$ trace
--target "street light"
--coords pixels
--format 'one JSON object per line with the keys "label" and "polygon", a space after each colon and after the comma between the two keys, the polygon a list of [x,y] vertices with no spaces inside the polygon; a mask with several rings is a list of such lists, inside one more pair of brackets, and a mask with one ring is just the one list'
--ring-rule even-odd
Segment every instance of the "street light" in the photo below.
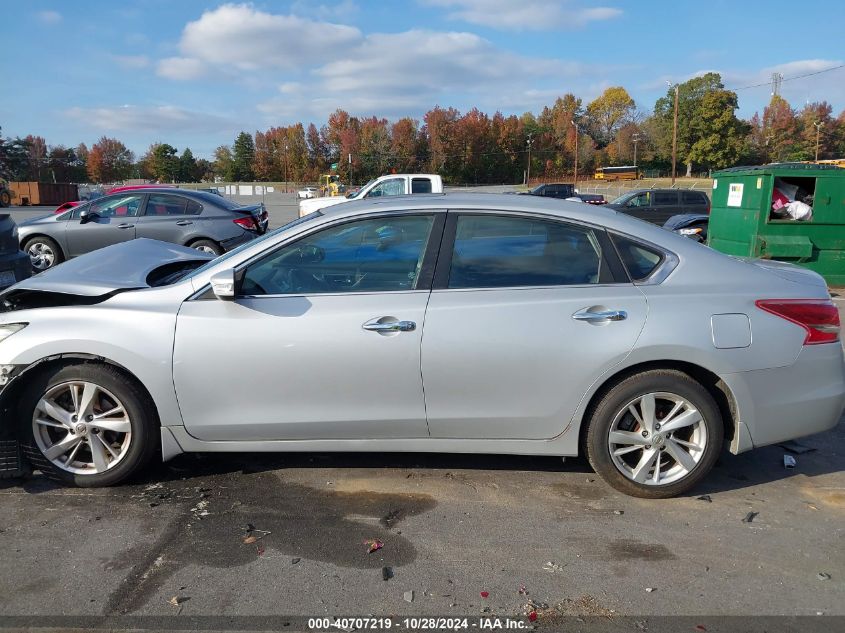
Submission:
{"label": "street light", "polygon": [[285,194],[288,190],[288,162],[287,155],[288,147],[287,142],[284,146],[284,150],[285,172]]}
{"label": "street light", "polygon": [[815,162],[818,162],[819,158],[819,150],[820,130],[823,125],[823,121],[815,121],[814,125],[817,131],[816,137],[815,158]]}
{"label": "street light", "polygon": [[[676,178],[677,138],[678,116],[679,85],[674,83],[674,106],[673,129],[672,158],[672,185],[674,186]],[[673,86],[672,82],[666,81],[671,90]]]}
{"label": "street light", "polygon": [[574,167],[573,190],[577,189],[578,163],[578,142],[580,133],[580,129],[577,123],[573,120],[571,120],[571,124],[575,127],[575,146]]}

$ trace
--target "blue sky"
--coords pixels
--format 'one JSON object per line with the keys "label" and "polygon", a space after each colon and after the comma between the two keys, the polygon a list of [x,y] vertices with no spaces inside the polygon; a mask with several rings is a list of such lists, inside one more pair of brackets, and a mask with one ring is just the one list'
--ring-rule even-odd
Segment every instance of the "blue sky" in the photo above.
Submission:
{"label": "blue sky", "polygon": [[[845,64],[841,33],[845,18],[845,2],[824,2],[810,13],[785,0],[711,0],[705,3],[682,0],[572,0],[548,3],[538,0],[342,0],[336,3],[298,1],[223,3],[210,0],[97,0],[2,2],[4,33],[0,49],[0,72],[4,85],[0,102],[0,122],[5,136],[39,134],[51,144],[91,143],[104,134],[122,139],[134,152],[141,153],[154,141],[163,141],[206,157],[242,129],[250,131],[300,121],[322,123],[338,107],[358,115],[419,116],[435,105],[509,113],[537,112],[568,91],[589,102],[610,85],[624,85],[644,112],[652,109],[655,99],[666,92],[666,80],[681,81],[708,69],[721,72],[728,88],[767,82],[775,70],[787,78]],[[782,93],[796,108],[808,101],[828,100],[837,114],[845,108],[845,68],[783,84]],[[771,90],[765,86],[739,91],[740,115],[748,117],[768,102]]]}

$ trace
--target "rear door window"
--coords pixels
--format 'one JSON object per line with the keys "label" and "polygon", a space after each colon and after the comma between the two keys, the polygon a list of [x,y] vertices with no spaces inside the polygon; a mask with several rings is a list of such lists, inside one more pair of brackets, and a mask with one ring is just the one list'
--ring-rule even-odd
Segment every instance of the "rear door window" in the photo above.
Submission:
{"label": "rear door window", "polygon": [[528,218],[487,215],[464,215],[458,217],[448,285],[448,288],[494,288],[598,284],[602,269],[602,256],[598,239],[592,230],[562,223]]}
{"label": "rear door window", "polygon": [[654,193],[654,204],[657,206],[669,206],[678,204],[678,192],[661,192],[659,191]]}
{"label": "rear door window", "polygon": [[203,207],[197,202],[184,197],[166,194],[151,194],[148,200],[145,215],[162,216],[170,216],[193,215],[199,214]]}
{"label": "rear door window", "polygon": [[432,193],[432,184],[430,179],[426,178],[412,178],[412,194],[423,193]]}
{"label": "rear door window", "polygon": [[684,191],[682,195],[683,204],[688,205],[706,205],[707,201],[706,195],[702,192],[698,192]]}

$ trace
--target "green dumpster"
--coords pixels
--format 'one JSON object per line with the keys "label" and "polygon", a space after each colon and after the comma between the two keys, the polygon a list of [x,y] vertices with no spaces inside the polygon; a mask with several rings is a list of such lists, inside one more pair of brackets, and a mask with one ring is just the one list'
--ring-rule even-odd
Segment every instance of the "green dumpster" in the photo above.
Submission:
{"label": "green dumpster", "polygon": [[836,166],[800,163],[782,163],[722,170],[714,173],[711,211],[708,230],[708,244],[716,250],[732,255],[776,259],[801,265],[821,274],[830,285],[845,285],[845,170]]}

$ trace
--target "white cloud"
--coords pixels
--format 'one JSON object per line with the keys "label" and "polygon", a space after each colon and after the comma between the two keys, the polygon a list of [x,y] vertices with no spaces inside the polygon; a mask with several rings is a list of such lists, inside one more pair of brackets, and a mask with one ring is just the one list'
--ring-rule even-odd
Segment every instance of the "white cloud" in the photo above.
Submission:
{"label": "white cloud", "polygon": [[585,7],[571,0],[561,0],[557,2],[548,2],[543,0],[439,0],[420,0],[423,4],[449,9],[448,17],[473,24],[504,30],[555,30],[581,28],[590,22],[606,20],[618,17],[622,14],[622,10],[611,7]]}
{"label": "white cloud", "polygon": [[52,10],[42,10],[35,13],[38,20],[44,24],[51,25],[58,24],[63,20],[63,16],[59,12]]}
{"label": "white cloud", "polygon": [[127,69],[141,69],[146,68],[151,64],[149,57],[142,55],[114,55],[113,58],[116,63],[120,66]]}
{"label": "white cloud", "polygon": [[248,4],[225,4],[213,10],[204,12],[198,20],[188,23],[183,30],[179,45],[182,56],[163,60],[158,71],[160,75],[174,79],[193,79],[210,70],[228,72],[232,70],[251,71],[262,69],[295,69],[304,64],[321,63],[336,56],[350,46],[357,44],[363,36],[357,28],[328,22],[320,22],[294,15],[273,14],[261,11]]}
{"label": "white cloud", "polygon": [[64,113],[67,117],[84,123],[93,129],[115,131],[177,132],[181,131],[204,132],[216,132],[237,128],[230,119],[215,114],[193,111],[167,105],[163,106],[148,106],[124,105],[123,106],[86,108],[76,107],[68,109]]}
{"label": "white cloud", "polygon": [[178,57],[169,57],[159,61],[157,65],[157,74],[168,79],[179,80],[191,80],[200,78],[206,75],[208,71],[207,67],[200,61],[194,58]]}
{"label": "white cloud", "polygon": [[291,13],[304,16],[316,17],[322,20],[326,20],[337,19],[338,15],[347,17],[358,12],[360,9],[356,2],[352,0],[343,0],[335,5],[330,5],[322,4],[315,6],[313,3],[306,0],[297,0],[291,6]]}

